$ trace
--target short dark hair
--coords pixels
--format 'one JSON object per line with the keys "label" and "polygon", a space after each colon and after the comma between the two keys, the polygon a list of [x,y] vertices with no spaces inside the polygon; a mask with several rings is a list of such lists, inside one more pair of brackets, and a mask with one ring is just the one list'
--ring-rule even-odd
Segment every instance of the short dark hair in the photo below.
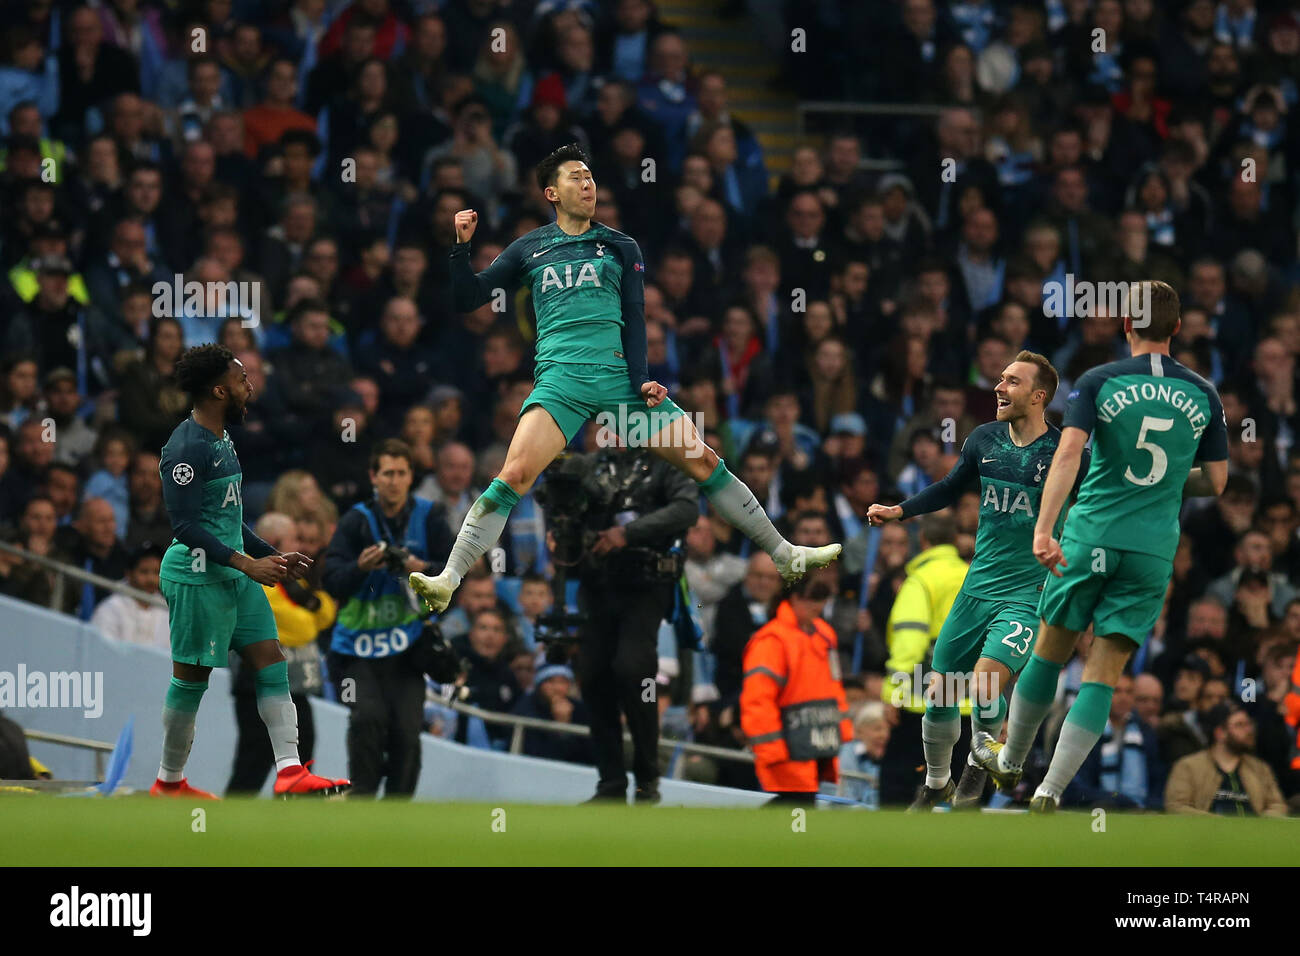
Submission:
{"label": "short dark hair", "polygon": [[305,315],[312,313],[322,313],[328,316],[330,312],[329,306],[324,300],[312,297],[301,300],[294,305],[287,316],[287,321],[291,326]]}
{"label": "short dark hair", "polygon": [[128,552],[128,568],[133,569],[139,565],[141,561],[150,558],[162,559],[164,555],[163,547],[150,541],[143,541]]}
{"label": "short dark hair", "polygon": [[40,503],[44,503],[49,504],[53,509],[55,506],[53,500],[46,494],[38,492],[29,496],[23,506],[21,514],[25,514],[33,504]]}
{"label": "short dark hair", "polygon": [[1014,362],[1024,362],[1036,366],[1035,378],[1033,388],[1046,390],[1045,405],[1051,403],[1059,384],[1059,375],[1048,359],[1042,354],[1028,350],[1022,350],[1014,358]]}
{"label": "short dark hair", "polygon": [[956,535],[956,527],[954,519],[949,515],[942,512],[933,512],[922,516],[920,523],[921,534],[930,546],[934,546],[954,543]]}
{"label": "short dark hair", "polygon": [[540,189],[544,190],[549,186],[554,186],[558,174],[559,168],[563,163],[573,161],[580,161],[590,166],[590,160],[584,149],[577,143],[571,143],[554,150],[539,162],[536,169],[536,178]]}
{"label": "short dark hair", "polygon": [[48,482],[51,475],[55,472],[64,472],[72,475],[78,487],[81,485],[81,479],[78,470],[73,466],[64,462],[54,461],[47,467],[40,484],[41,488],[48,487]]}
{"label": "short dark hair", "polygon": [[215,54],[205,53],[190,58],[186,64],[187,74],[192,77],[194,73],[200,66],[211,65],[215,67],[220,71],[221,67],[221,63]]}
{"label": "short dark hair", "polygon": [[1234,700],[1227,700],[1214,706],[1198,717],[1203,729],[1212,742],[1215,730],[1225,726],[1228,720],[1238,712],[1245,712],[1245,708],[1239,703]]}
{"label": "short dark hair", "polygon": [[[791,523],[791,528],[797,527],[801,523],[805,521],[820,521],[829,525],[829,519],[827,514],[822,511],[809,508],[800,511],[795,514]],[[814,483],[808,486],[807,490],[812,493],[818,486]]]}
{"label": "short dark hair", "polygon": [[177,362],[175,371],[179,386],[196,402],[207,397],[210,391],[228,371],[231,363],[235,358],[234,354],[225,346],[209,343],[188,349]]}
{"label": "short dark hair", "polygon": [[1124,310],[1125,317],[1133,317],[1133,306],[1145,298],[1144,308],[1146,312],[1141,327],[1135,321],[1134,330],[1140,339],[1152,341],[1166,341],[1172,338],[1180,320],[1180,301],[1177,292],[1167,283],[1157,280],[1149,280],[1132,284]]}
{"label": "short dark hair", "polygon": [[414,457],[410,446],[405,442],[396,438],[389,438],[378,443],[371,453],[369,465],[371,472],[379,469],[381,457],[399,457],[405,459],[409,467],[414,471],[415,467]]}
{"label": "short dark hair", "polygon": [[312,157],[319,156],[323,148],[321,141],[315,133],[305,129],[291,129],[282,134],[278,142],[281,151],[291,145],[296,144],[304,146]]}
{"label": "short dark hair", "polygon": [[149,172],[158,174],[161,179],[163,172],[162,167],[157,163],[151,160],[140,160],[135,162],[129,170],[126,177],[128,180],[132,177],[141,172]]}

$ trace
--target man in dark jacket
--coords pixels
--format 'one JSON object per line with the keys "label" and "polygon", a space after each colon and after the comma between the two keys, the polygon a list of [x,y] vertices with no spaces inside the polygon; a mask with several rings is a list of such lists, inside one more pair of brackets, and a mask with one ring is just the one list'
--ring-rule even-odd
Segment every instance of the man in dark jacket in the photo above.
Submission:
{"label": "man in dark jacket", "polygon": [[357,354],[357,363],[360,370],[374,378],[380,388],[381,396],[379,414],[383,417],[398,417],[429,392],[429,382],[438,366],[438,358],[434,350],[418,341],[424,321],[412,299],[394,296],[384,304],[377,341],[361,348]]}
{"label": "man in dark jacket", "polygon": [[731,589],[718,605],[710,648],[716,658],[714,681],[723,705],[738,704],[742,685],[744,648],[752,635],[772,618],[782,587],[781,579],[773,561],[766,553],[760,552],[750,557],[745,578]]}
{"label": "man in dark jacket", "polygon": [[[509,634],[504,615],[496,610],[480,610],[473,619],[469,633],[453,639],[451,645],[461,659],[466,672],[465,686],[468,690],[466,702],[481,709],[509,713],[520,696],[519,686],[510,665],[510,655],[506,653]],[[506,724],[486,723],[487,739],[503,743],[509,739],[511,728]],[[475,718],[465,718],[458,722],[456,740],[461,743],[471,742],[470,725]]]}
{"label": "man in dark jacket", "polygon": [[340,606],[327,663],[343,702],[351,707],[348,735],[349,764],[354,794],[373,795],[383,779],[386,795],[411,795],[414,791],[420,767],[420,736],[426,680],[409,655],[423,635],[423,619],[405,582],[410,571],[442,568],[453,543],[442,506],[410,495],[413,472],[411,450],[402,441],[391,439],[379,443],[371,455],[370,478],[375,494],[370,501],[357,504],[342,515],[326,552],[322,584]]}
{"label": "man in dark jacket", "polygon": [[[610,448],[577,458],[573,465],[588,489],[587,524],[596,539],[579,564],[579,605],[589,617],[582,630],[579,661],[584,698],[591,711],[592,738],[599,775],[596,798],[626,801],[627,786],[620,711],[626,722],[633,741],[637,801],[657,802],[659,711],[652,689],[657,670],[657,637],[660,620],[672,616],[674,586],[679,573],[659,567],[675,543],[699,517],[699,491],[688,477],[645,449]],[[612,431],[597,433],[612,438]]]}
{"label": "man in dark jacket", "polygon": [[[536,674],[534,689],[520,698],[513,709],[515,715],[547,720],[578,726],[589,726],[589,715],[585,703],[569,695],[575,676],[566,665],[553,664],[542,667]],[[591,739],[585,735],[530,729],[524,733],[523,751],[526,755],[548,759],[587,764],[592,762]]]}
{"label": "man in dark jacket", "polygon": [[330,318],[328,306],[320,300],[306,299],[293,306],[288,319],[293,340],[291,345],[272,354],[269,358],[276,372],[269,385],[275,392],[273,399],[284,407],[308,433],[315,427],[327,426],[331,393],[339,384],[350,380],[351,372],[347,360],[330,346]]}
{"label": "man in dark jacket", "polygon": [[83,306],[69,295],[68,280],[73,271],[72,263],[64,256],[47,256],[33,263],[39,286],[36,296],[11,317],[3,344],[5,354],[29,354],[35,357],[43,373],[62,366],[78,370],[79,390],[97,393],[108,385],[111,360],[115,351],[135,345],[128,332],[115,326],[93,306]]}

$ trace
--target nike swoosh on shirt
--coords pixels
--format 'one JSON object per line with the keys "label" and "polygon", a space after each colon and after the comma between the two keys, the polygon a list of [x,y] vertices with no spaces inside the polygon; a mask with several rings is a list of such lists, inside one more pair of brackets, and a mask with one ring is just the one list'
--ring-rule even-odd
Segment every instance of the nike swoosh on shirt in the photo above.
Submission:
{"label": "nike swoosh on shirt", "polygon": [[980,463],[987,463],[992,462],[997,460],[995,456],[994,458],[982,458]]}
{"label": "nike swoosh on shirt", "polygon": [[535,258],[554,250],[550,249],[545,249],[532,254],[532,257]]}

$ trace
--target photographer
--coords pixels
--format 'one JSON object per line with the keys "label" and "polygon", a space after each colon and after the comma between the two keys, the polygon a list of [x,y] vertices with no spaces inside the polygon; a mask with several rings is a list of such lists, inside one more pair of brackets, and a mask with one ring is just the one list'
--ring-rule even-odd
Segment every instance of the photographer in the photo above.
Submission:
{"label": "photographer", "polygon": [[322,584],[341,606],[332,639],[330,661],[350,713],[347,744],[353,795],[374,795],[384,777],[386,795],[411,795],[420,769],[419,741],[425,692],[425,674],[438,659],[446,663],[435,628],[426,625],[405,580],[410,571],[435,572],[442,568],[453,542],[442,506],[409,494],[414,474],[412,452],[404,442],[392,438],[379,443],[371,454],[369,477],[375,492],[371,500],[353,505],[341,518],[327,551]]}
{"label": "photographer", "polygon": [[[560,462],[560,471],[579,476],[585,493],[580,497],[583,554],[577,565],[580,610],[587,616],[579,646],[579,678],[590,716],[593,749],[599,774],[596,799],[626,800],[627,785],[620,717],[620,707],[633,740],[636,801],[658,801],[658,705],[643,685],[657,674],[657,637],[660,621],[672,613],[674,586],[682,572],[679,555],[670,554],[675,542],[692,526],[699,514],[699,493],[693,481],[645,449],[628,450],[620,445]],[[543,493],[548,523],[555,534],[557,565],[564,555],[572,516],[565,514],[554,475],[550,473]],[[600,433],[613,442],[612,432]]]}

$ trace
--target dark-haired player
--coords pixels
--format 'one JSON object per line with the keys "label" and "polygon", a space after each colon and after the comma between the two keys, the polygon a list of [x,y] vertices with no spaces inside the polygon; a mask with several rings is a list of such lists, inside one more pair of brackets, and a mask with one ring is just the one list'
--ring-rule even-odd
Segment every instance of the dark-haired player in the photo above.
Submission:
{"label": "dark-haired player", "polygon": [[591,417],[608,424],[631,447],[645,446],[693,478],[719,514],[770,554],[787,582],[835,560],[841,550],[839,543],[816,548],[790,545],[774,527],[757,499],[704,442],[661,384],[648,380],[643,286],[644,266],[638,243],[624,234],[594,221],[597,189],[584,152],[576,144],[559,148],[537,165],[537,182],[556,210],[556,221],[528,233],[511,243],[483,272],[475,275],[469,264],[469,243],[477,225],[477,212],[463,209],[454,216],[457,241],[450,254],[453,295],[457,311],[469,312],[525,283],[530,287],[537,321],[535,386],[526,401],[500,473],[468,512],[444,571],[435,577],[413,572],[410,585],[436,613],[445,609],[466,571],[496,542],[514,505]]}
{"label": "dark-haired player", "polygon": [[[1084,666],[1080,690],[1063,723],[1046,777],[1031,798],[1030,812],[1054,812],[1065,789],[1105,730],[1115,686],[1134,650],[1145,642],[1163,606],[1180,535],[1179,516],[1184,496],[1221,495],[1227,481],[1227,433],[1223,409],[1214,385],[1170,357],[1170,341],[1181,325],[1178,294],[1165,282],[1146,281],[1132,284],[1122,325],[1133,356],[1093,368],[1080,376],[1068,401],[1059,445],[1044,490],[1033,538],[1033,556],[1049,571],[1039,605],[1040,630],[1034,652],[1017,683],[1010,704],[1005,745],[981,731],[972,742],[972,755],[1004,791],[1019,782],[1023,762],[1055,698],[1060,672],[1073,653],[1079,634],[1092,624],[1095,637]],[[1056,520],[1080,469],[1081,449],[1092,434],[1092,460],[1058,542],[1054,533]]]}
{"label": "dark-haired player", "polygon": [[173,673],[163,706],[163,750],[158,778],[150,791],[153,796],[214,797],[189,785],[183,773],[193,740],[196,714],[212,668],[227,666],[229,652],[235,649],[255,676],[258,710],[270,735],[277,773],[274,789],[277,796],[341,793],[349,786],[348,781],[328,779],[310,773],[299,760],[297,716],[290,694],[286,659],[278,643],[276,625],[262,586],[301,576],[313,562],[301,553],[280,554],[244,524],[242,509],[242,471],[225,426],[243,422],[253,392],[245,368],[226,347],[204,345],[188,350],[176,364],[179,384],[193,400],[192,415],[176,427],[162,451],[160,465],[164,499],[175,537],[164,555],[160,571],[160,589],[168,604]]}
{"label": "dark-haired player", "polygon": [[[981,498],[974,556],[957,598],[944,621],[933,648],[932,671],[942,677],[942,686],[928,691],[921,735],[928,774],[911,810],[924,810],[949,801],[955,809],[976,806],[983,795],[988,774],[969,760],[957,785],[951,778],[952,753],[961,731],[956,675],[971,675],[972,729],[998,735],[1008,709],[1003,692],[1029,659],[1038,623],[1037,605],[1045,576],[1030,549],[1044,482],[1062,433],[1045,420],[1045,411],[1056,391],[1059,376],[1044,355],[1022,350],[1002,373],[996,387],[996,421],[977,427],[964,443],[959,460],[947,476],[896,506],[872,504],[867,519],[873,524],[929,513],[955,504],[964,491],[975,489]],[[920,639],[929,640],[929,624],[919,623]],[[895,630],[907,633],[906,621],[894,623]]]}

